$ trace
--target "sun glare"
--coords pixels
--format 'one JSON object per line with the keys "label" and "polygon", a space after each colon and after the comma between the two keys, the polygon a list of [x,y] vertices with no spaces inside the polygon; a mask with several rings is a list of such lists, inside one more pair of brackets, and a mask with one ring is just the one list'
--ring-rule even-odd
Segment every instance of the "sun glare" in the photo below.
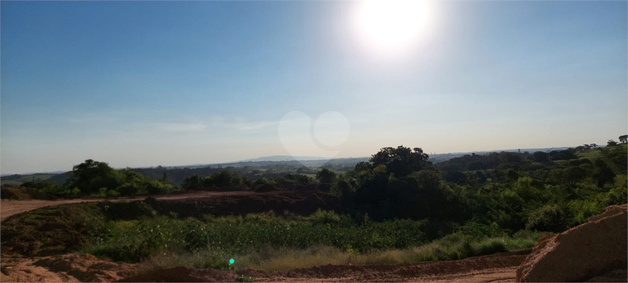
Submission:
{"label": "sun glare", "polygon": [[403,47],[412,43],[416,40],[425,32],[429,18],[429,8],[428,1],[420,0],[369,0],[362,3],[357,15],[357,25],[367,40],[377,47],[389,49]]}

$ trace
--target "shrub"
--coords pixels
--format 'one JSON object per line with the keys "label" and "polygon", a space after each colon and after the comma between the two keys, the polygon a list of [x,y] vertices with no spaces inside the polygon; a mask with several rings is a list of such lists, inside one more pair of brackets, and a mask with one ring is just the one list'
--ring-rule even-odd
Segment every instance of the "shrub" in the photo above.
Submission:
{"label": "shrub", "polygon": [[125,183],[117,188],[116,190],[118,191],[121,196],[128,196],[137,194],[139,191],[139,186],[136,184],[138,183]]}
{"label": "shrub", "polygon": [[546,205],[534,211],[529,215],[527,224],[526,225],[526,229],[539,231],[560,232],[564,231],[566,228],[566,226],[564,214],[561,208],[555,205]]}
{"label": "shrub", "polygon": [[157,181],[152,180],[150,181],[146,181],[145,186],[146,191],[150,194],[164,194],[169,193],[173,190],[171,185],[162,183]]}

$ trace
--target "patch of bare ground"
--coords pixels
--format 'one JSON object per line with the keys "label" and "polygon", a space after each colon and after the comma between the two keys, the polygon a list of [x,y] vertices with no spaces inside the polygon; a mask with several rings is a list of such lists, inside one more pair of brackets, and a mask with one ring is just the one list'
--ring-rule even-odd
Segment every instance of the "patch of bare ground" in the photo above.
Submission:
{"label": "patch of bare ground", "polygon": [[627,230],[628,204],[608,206],[604,213],[589,218],[589,222],[579,225],[559,234],[547,236],[539,239],[531,254],[527,258],[517,271],[517,281],[528,282],[554,282],[577,281],[614,281],[623,282],[627,281],[626,273],[628,242]]}
{"label": "patch of bare ground", "polygon": [[[4,220],[10,216],[29,211],[43,207],[54,206],[68,204],[90,202],[113,201],[124,201],[143,200],[148,196],[134,196],[130,197],[123,197],[103,199],[92,199],[88,198],[55,200],[2,200],[0,207],[0,219]],[[240,196],[253,195],[254,192],[247,191],[215,192],[199,191],[197,192],[188,192],[175,194],[151,196],[157,200],[166,200],[197,199],[224,196]]]}
{"label": "patch of bare ground", "polygon": [[516,268],[525,258],[527,251],[522,252],[506,253],[476,257],[453,261],[408,263],[403,264],[354,266],[348,265],[331,265],[296,269],[285,272],[252,270],[248,269],[233,271],[227,271],[212,269],[195,269],[183,267],[150,270],[146,265],[137,264],[116,263],[99,259],[87,254],[74,254],[26,259],[3,258],[1,280],[5,282],[108,282],[116,281],[125,282],[210,282],[214,281],[233,282],[238,275],[251,276],[255,281],[264,282],[278,281],[289,282],[305,281],[312,282],[357,281],[413,281],[417,282],[438,281],[463,282],[514,282]]}
{"label": "patch of bare ground", "polygon": [[56,256],[24,259],[22,258],[2,258],[1,277],[1,282],[109,282],[113,281],[136,274],[138,269],[137,265],[122,263],[117,263],[101,260],[91,255],[85,254],[67,254],[62,256]]}

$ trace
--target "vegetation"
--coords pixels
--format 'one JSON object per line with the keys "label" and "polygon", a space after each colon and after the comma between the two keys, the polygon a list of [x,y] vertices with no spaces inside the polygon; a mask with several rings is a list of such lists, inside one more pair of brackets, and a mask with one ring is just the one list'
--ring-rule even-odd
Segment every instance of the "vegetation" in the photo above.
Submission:
{"label": "vegetation", "polygon": [[523,229],[558,232],[586,221],[588,217],[601,213],[607,205],[626,203],[626,144],[598,148],[588,145],[559,151],[527,153],[502,152],[485,155],[468,155],[456,158],[434,165],[429,162],[420,149],[411,150],[403,147],[383,149],[372,157],[369,163],[358,163],[354,169],[338,175],[337,179],[332,188],[332,193],[340,197],[350,213],[355,216],[367,214],[377,221],[399,218],[447,223],[443,228],[470,223],[488,226],[495,225],[510,235]]}
{"label": "vegetation", "polygon": [[531,247],[539,234],[530,232],[526,235],[510,237],[496,230],[491,232],[493,236],[480,235],[481,228],[462,228],[457,232],[439,240],[432,241],[423,231],[430,225],[424,221],[398,220],[375,222],[365,218],[358,222],[348,216],[320,210],[310,216],[299,216],[288,213],[280,216],[270,213],[255,214],[243,216],[217,217],[207,215],[201,219],[191,218],[179,219],[173,211],[166,215],[158,212],[144,201],[118,203],[106,202],[48,207],[18,215],[3,222],[3,251],[9,253],[14,252],[30,256],[38,256],[79,251],[118,261],[133,262],[148,261],[160,267],[183,265],[191,267],[230,269],[229,258],[236,258],[235,268],[254,268],[276,270],[325,264],[330,262],[360,264],[406,262],[411,261],[457,259],[466,257]]}
{"label": "vegetation", "polygon": [[44,193],[59,197],[71,198],[80,196],[99,197],[108,197],[125,196],[143,194],[162,194],[174,191],[176,188],[167,181],[166,176],[160,180],[149,179],[130,169],[115,170],[106,163],[89,159],[82,163],[74,166],[69,178],[62,184],[48,180],[40,181],[31,181],[21,184],[25,187],[37,189]]}
{"label": "vegetation", "polygon": [[[325,167],[313,172],[302,170],[272,178],[251,179],[223,169],[207,176],[192,175],[183,180],[181,190],[242,190],[265,184],[287,189],[303,186],[327,191],[343,205],[337,212],[319,210],[311,215],[296,215],[286,212],[219,217],[208,215],[196,218],[180,218],[177,211],[158,211],[147,202],[86,204],[42,209],[16,217],[2,223],[3,234],[2,243],[23,254],[36,255],[79,250],[112,260],[131,262],[150,261],[159,266],[187,265],[193,267],[229,268],[228,258],[237,258],[234,266],[277,270],[331,263],[364,264],[453,259],[532,247],[542,232],[559,232],[587,221],[588,217],[601,213],[607,205],[627,203],[627,146],[625,136],[620,136],[621,143],[610,143],[603,148],[593,144],[547,152],[508,152],[466,155],[433,165],[420,148],[385,147],[366,161],[357,163],[352,169],[340,172]],[[57,196],[107,196],[166,193],[177,189],[164,174],[160,180],[149,179],[130,169],[114,170],[105,163],[89,160],[74,167],[66,184],[34,182],[30,186]],[[245,282],[249,278],[235,278]]]}

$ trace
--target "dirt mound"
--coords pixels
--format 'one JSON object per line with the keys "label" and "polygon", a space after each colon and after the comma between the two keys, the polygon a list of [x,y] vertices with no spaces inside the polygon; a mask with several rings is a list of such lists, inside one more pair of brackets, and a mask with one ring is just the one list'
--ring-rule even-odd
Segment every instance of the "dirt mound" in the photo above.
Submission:
{"label": "dirt mound", "polygon": [[84,203],[41,208],[31,212],[14,216],[2,221],[1,226],[2,231],[1,246],[3,256],[49,256],[74,252],[88,242],[91,237],[88,233],[97,226],[104,224],[104,216],[101,208],[93,204]]}
{"label": "dirt mound", "polygon": [[125,277],[131,276],[137,272],[134,264],[117,263],[101,260],[89,254],[71,254],[50,258],[45,258],[34,262],[34,265],[44,267],[52,271],[64,273],[74,277],[83,282],[94,282],[113,281]]}
{"label": "dirt mound", "polygon": [[28,200],[32,199],[47,200],[53,200],[58,199],[51,195],[38,191],[37,189],[24,187],[15,187],[8,185],[2,185],[0,193],[2,200]]}
{"label": "dirt mound", "polygon": [[[607,207],[605,213],[590,218],[589,222],[578,226],[557,235],[541,238],[531,253],[517,271],[517,281],[533,282],[578,281],[585,281],[598,276],[604,276],[604,274],[617,274],[616,269],[626,269],[627,239],[627,204]],[[627,282],[625,275],[620,281]],[[603,277],[607,279],[613,277]]]}
{"label": "dirt mound", "polygon": [[133,264],[115,263],[101,260],[91,255],[85,254],[67,254],[62,256],[46,257],[36,260],[32,259],[24,260],[10,260],[3,258],[2,265],[2,282],[14,282],[18,281],[35,282],[108,282],[131,276],[137,273],[137,266]]}
{"label": "dirt mound", "polygon": [[234,282],[236,274],[232,271],[225,271],[214,269],[194,269],[183,267],[173,267],[175,268],[163,269],[159,269],[146,272],[133,276],[120,279],[119,282]]}
{"label": "dirt mound", "polygon": [[279,189],[269,184],[264,184],[257,186],[254,190],[254,191],[259,193],[270,192],[279,191]]}

